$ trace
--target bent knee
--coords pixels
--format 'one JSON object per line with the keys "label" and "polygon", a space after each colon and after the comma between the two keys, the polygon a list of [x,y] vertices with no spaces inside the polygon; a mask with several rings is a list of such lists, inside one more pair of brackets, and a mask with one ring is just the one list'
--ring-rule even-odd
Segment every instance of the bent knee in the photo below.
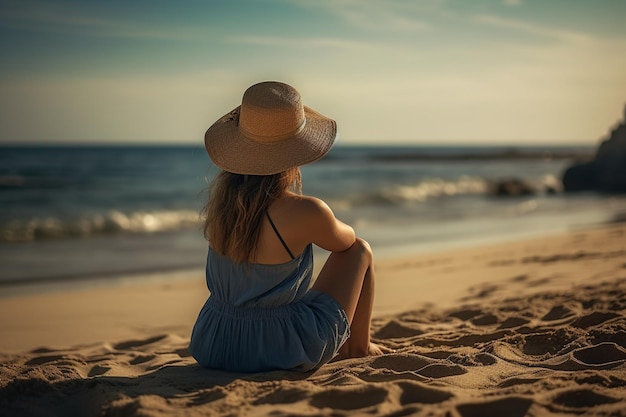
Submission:
{"label": "bent knee", "polygon": [[373,255],[372,250],[368,242],[365,240],[361,238],[357,237],[350,249],[351,250],[357,251],[370,258],[373,258]]}
{"label": "bent knee", "polygon": [[364,250],[371,252],[371,248],[368,242],[362,238],[358,237],[356,237],[354,245],[356,245],[363,249]]}

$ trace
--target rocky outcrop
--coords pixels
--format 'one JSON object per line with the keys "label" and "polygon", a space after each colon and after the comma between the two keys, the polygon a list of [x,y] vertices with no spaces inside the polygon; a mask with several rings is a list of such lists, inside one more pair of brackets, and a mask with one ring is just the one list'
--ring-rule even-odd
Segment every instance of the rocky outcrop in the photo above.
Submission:
{"label": "rocky outcrop", "polygon": [[593,160],[586,162],[574,164],[564,171],[563,182],[564,191],[568,192],[583,191],[595,191],[611,193],[626,193],[626,105],[624,111],[624,119],[611,131],[609,136],[600,145]]}

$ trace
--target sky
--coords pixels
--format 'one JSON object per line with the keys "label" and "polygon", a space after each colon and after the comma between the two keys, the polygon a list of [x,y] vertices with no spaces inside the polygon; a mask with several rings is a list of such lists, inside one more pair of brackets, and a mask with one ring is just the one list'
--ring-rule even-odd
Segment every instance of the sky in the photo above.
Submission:
{"label": "sky", "polygon": [[259,81],[278,80],[293,85],[302,95],[304,103],[338,122],[338,144],[594,144],[623,118],[626,89],[626,0],[229,0],[219,1],[105,0],[0,0],[0,143],[201,143],[204,132],[214,121],[240,104],[244,89]]}

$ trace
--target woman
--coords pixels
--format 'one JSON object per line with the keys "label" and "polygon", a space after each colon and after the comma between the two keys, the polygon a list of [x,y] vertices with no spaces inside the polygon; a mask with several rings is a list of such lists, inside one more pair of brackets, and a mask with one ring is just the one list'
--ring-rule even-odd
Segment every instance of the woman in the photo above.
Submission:
{"label": "woman", "polygon": [[[205,235],[209,242],[205,279],[211,294],[201,311],[193,329],[189,350],[201,366],[243,372],[253,372],[283,369],[306,371],[317,368],[335,357],[344,358],[383,354],[383,348],[370,342],[369,332],[374,293],[374,269],[372,252],[367,242],[356,237],[353,228],[336,219],[330,208],[320,199],[302,195],[299,166],[319,159],[327,153],[336,138],[336,123],[302,104],[299,93],[291,86],[277,82],[264,82],[252,86],[245,92],[240,106],[214,123],[205,133],[205,147],[213,162],[222,169],[213,182],[210,198],[205,208]],[[312,244],[332,252],[310,289],[313,265]]]}

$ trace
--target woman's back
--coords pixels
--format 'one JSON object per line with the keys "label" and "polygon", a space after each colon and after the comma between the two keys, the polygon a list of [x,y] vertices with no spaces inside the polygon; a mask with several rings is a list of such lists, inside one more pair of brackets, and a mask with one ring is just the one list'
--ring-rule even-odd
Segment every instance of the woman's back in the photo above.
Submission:
{"label": "woman's back", "polygon": [[[303,197],[289,193],[274,201],[267,210],[267,215],[262,222],[253,262],[260,264],[281,264],[290,261],[292,258],[289,252],[295,257],[301,254],[312,241],[306,232],[306,223],[310,221],[303,210]],[[272,221],[277,231],[272,228]],[[282,237],[284,244],[280,241]]]}
{"label": "woman's back", "polygon": [[299,301],[307,291],[312,277],[313,267],[313,257],[311,244],[300,255],[286,262],[278,264],[236,263],[230,259],[209,249],[207,257],[206,274],[207,285],[212,297],[220,302],[240,309],[253,308],[273,308]]}

